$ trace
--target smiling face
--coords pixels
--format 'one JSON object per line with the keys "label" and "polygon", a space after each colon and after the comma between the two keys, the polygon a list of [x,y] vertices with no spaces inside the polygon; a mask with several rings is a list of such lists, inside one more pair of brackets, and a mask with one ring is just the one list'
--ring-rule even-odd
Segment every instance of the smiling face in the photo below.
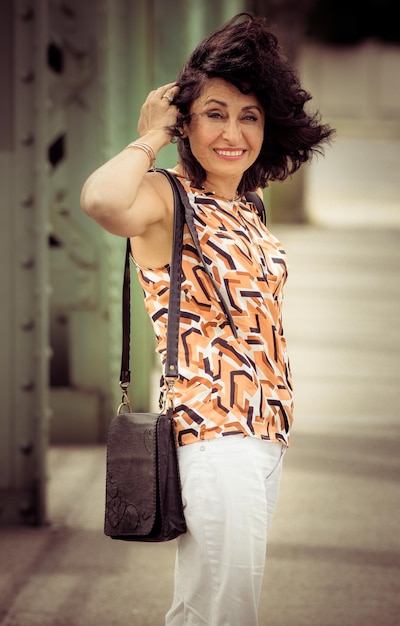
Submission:
{"label": "smiling face", "polygon": [[205,170],[207,175],[205,185],[227,195],[234,193],[245,171],[256,161],[262,146],[264,134],[264,111],[257,98],[251,94],[243,94],[233,85],[218,77],[208,80],[199,98],[193,102],[191,109],[191,117],[190,122],[185,128],[185,133],[189,140],[191,149],[193,155]]}

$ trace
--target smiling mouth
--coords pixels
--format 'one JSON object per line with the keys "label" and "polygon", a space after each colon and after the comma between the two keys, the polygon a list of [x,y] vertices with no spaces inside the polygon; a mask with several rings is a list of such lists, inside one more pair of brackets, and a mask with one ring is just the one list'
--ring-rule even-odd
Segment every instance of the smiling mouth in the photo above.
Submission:
{"label": "smiling mouth", "polygon": [[215,149],[216,154],[220,156],[231,157],[238,157],[242,156],[245,152],[245,150],[221,150]]}

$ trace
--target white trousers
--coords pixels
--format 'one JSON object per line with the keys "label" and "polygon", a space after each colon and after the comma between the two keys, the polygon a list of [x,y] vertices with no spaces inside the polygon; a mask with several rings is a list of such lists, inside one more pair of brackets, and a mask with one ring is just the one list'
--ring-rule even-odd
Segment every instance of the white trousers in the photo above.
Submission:
{"label": "white trousers", "polygon": [[281,444],[236,435],[188,445],[178,449],[184,508],[188,532],[177,539],[177,548],[173,602],[165,621],[165,626],[257,626],[259,598],[264,571],[267,533],[275,508],[278,494],[284,448]]}

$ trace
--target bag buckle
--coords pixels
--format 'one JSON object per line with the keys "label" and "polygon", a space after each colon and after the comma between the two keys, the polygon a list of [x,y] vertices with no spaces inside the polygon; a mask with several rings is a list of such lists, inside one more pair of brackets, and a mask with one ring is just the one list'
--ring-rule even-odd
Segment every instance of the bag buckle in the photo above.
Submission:
{"label": "bag buckle", "polygon": [[174,386],[177,378],[171,377],[166,377],[165,375],[164,380],[167,386],[164,392],[163,405],[163,413],[165,413],[169,410],[174,410],[175,395],[175,391]]}
{"label": "bag buckle", "polygon": [[[122,391],[122,395],[121,402],[118,407],[117,412],[118,415],[124,412],[132,413],[131,404],[127,391],[128,389],[129,383],[120,382],[120,387]],[[128,410],[127,411],[123,411],[124,407]]]}

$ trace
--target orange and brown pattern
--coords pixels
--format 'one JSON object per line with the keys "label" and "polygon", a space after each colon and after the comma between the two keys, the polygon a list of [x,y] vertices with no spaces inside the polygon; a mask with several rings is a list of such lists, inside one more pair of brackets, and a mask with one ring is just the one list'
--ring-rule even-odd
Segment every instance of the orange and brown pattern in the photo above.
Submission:
{"label": "orange and brown pattern", "polygon": [[[231,202],[192,187],[188,181],[181,179],[194,210],[195,223],[204,258],[219,289],[231,312],[237,331],[235,336],[221,306],[210,279],[201,263],[189,231],[185,225],[182,265],[183,275],[181,298],[179,357],[179,381],[175,384],[176,398],[175,424],[178,444],[184,445],[200,440],[241,433],[245,435],[288,444],[293,412],[292,381],[281,317],[282,291],[287,275],[286,254],[277,240],[261,222],[253,204],[240,201]],[[152,270],[137,266],[139,279],[144,291],[146,307],[153,325],[161,358],[165,359],[169,287],[169,266]]]}

